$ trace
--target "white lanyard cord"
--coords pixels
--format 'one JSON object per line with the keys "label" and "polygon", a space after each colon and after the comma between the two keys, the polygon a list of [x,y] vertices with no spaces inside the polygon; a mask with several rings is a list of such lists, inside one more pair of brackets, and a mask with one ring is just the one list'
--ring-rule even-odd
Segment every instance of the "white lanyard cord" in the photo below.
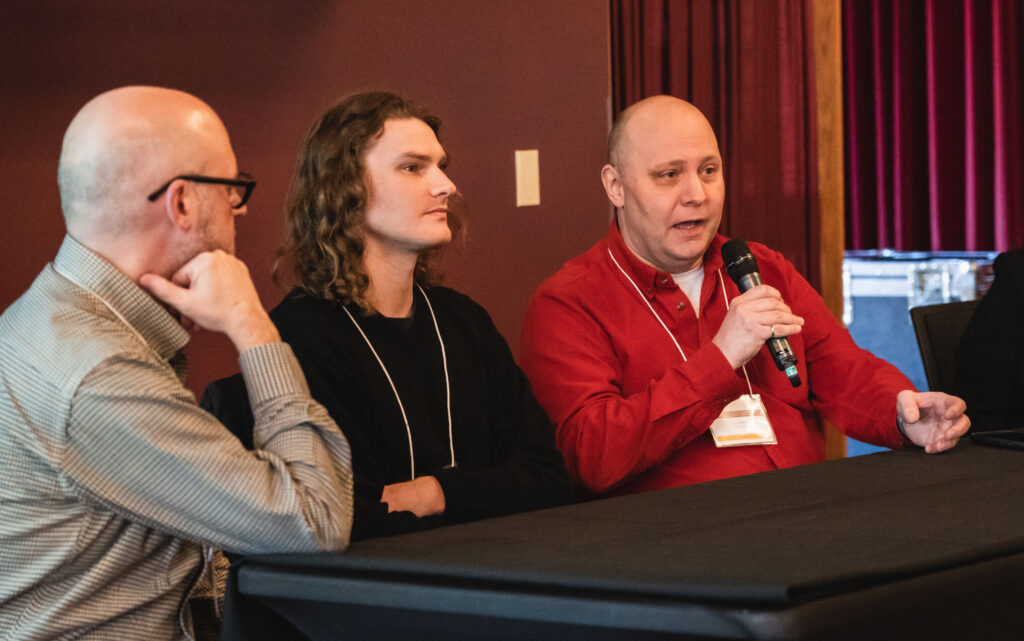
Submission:
{"label": "white lanyard cord", "polygon": [[615,258],[609,247],[608,254],[614,264],[630,283],[636,291],[644,303],[669,337],[679,352],[685,363],[687,360],[685,354],[677,341],[660,317],[653,308],[638,286],[628,274],[621,266]]}
{"label": "white lanyard cord", "polygon": [[445,375],[446,406],[450,452],[450,467],[456,467],[453,440],[452,420],[450,398],[450,384],[447,363],[445,346],[441,335],[436,317],[430,301],[422,287],[417,282],[417,287],[423,296],[430,312],[438,339],[441,351],[443,368]]}
{"label": "white lanyard cord", "polygon": [[[378,362],[392,390],[401,413],[407,434],[410,458],[410,480],[416,479],[413,441],[409,421],[399,394],[387,368],[352,313],[343,305],[342,307],[364,340]],[[417,283],[417,287],[426,301],[437,335],[441,349],[442,359],[445,377],[447,418],[451,462],[450,467],[456,467],[454,451],[451,413],[450,404],[450,383],[447,367],[446,352],[434,311],[425,291]]]}
{"label": "white lanyard cord", "polygon": [[[618,262],[609,248],[607,248],[607,253],[612,261],[618,269],[634,288],[644,303],[672,341],[682,357],[684,362],[688,361],[678,342],[667,326],[653,308],[638,286]],[[720,269],[716,270],[721,287],[727,311],[729,310],[728,296],[724,287],[724,280]],[[753,395],[752,386],[744,364],[741,367],[748,386],[751,396]]]}

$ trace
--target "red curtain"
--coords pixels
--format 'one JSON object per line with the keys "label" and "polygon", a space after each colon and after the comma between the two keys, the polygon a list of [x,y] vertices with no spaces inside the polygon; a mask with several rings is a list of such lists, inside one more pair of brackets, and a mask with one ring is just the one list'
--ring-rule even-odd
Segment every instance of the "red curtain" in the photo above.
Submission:
{"label": "red curtain", "polygon": [[816,285],[818,206],[816,196],[816,173],[813,56],[810,0],[611,0],[613,107],[616,113],[645,96],[666,93],[691,101],[707,115],[718,136],[724,160],[727,195],[722,232],[762,242],[782,252]]}
{"label": "red curtain", "polygon": [[852,249],[945,250],[1004,250],[1024,244],[1024,180],[1022,112],[1024,51],[1018,38],[1024,30],[1024,4],[1017,0],[859,0],[844,2],[844,70],[847,218],[847,247]]}

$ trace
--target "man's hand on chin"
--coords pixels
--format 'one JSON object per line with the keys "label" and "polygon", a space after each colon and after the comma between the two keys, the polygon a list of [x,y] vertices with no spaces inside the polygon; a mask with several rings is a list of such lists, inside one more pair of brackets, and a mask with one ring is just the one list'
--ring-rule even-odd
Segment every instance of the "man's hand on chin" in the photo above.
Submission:
{"label": "man's hand on chin", "polygon": [[199,253],[176,271],[169,280],[157,274],[143,274],[138,282],[155,297],[177,310],[184,327],[191,332],[196,327],[224,333],[230,338],[239,352],[262,344],[280,341],[280,336],[261,303],[246,266],[238,259],[222,250]]}

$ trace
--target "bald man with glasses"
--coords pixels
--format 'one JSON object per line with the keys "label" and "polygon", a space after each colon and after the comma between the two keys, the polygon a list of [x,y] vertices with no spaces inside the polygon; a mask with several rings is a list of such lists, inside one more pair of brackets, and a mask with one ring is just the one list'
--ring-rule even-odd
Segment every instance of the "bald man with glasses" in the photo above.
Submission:
{"label": "bald man with glasses", "polygon": [[[248,553],[342,549],[348,545],[352,510],[352,477],[348,442],[324,409],[310,398],[303,374],[260,303],[246,266],[234,257],[235,218],[242,215],[256,182],[238,170],[227,132],[212,108],[188,93],[153,87],[127,87],[101,94],[81,108],[66,131],[57,175],[67,234],[53,262],[45,266],[31,287],[0,316],[0,628],[15,638],[160,639],[203,638],[204,630],[194,624],[190,601],[215,560],[214,549]],[[199,408],[184,386],[185,321],[227,335],[236,347],[256,418],[253,450],[247,450],[217,420]]]}

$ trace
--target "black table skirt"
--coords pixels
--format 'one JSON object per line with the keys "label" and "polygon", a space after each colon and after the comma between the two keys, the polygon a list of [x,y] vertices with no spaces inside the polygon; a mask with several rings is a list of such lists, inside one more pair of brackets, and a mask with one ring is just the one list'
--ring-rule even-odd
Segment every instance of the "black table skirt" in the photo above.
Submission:
{"label": "black table skirt", "polygon": [[1024,453],[963,443],[951,452],[930,456],[918,451],[890,452],[668,490],[592,502],[397,537],[360,542],[344,554],[272,555],[245,558],[233,566],[224,639],[256,639],[270,629],[281,639],[288,621],[310,638],[558,638],[690,639],[709,638],[794,639],[1020,638],[1024,616]]}

